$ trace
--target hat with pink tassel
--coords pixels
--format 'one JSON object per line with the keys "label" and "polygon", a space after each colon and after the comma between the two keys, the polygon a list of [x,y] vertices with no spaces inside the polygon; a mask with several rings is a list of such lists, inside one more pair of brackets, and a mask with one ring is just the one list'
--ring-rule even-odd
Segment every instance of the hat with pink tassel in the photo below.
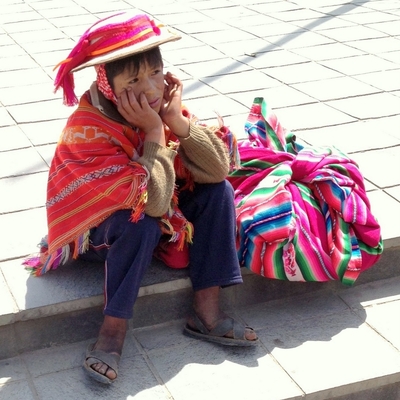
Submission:
{"label": "hat with pink tassel", "polygon": [[167,42],[175,41],[181,38],[177,33],[162,25],[157,25],[151,17],[145,14],[134,14],[126,12],[122,12],[97,21],[81,37],[66,59],[58,64],[55,69],[59,68],[54,84],[56,92],[61,87],[63,90],[63,95],[64,105],[73,106],[77,104],[78,100],[74,90],[75,87],[73,73],[87,67],[106,63],[149,50]]}

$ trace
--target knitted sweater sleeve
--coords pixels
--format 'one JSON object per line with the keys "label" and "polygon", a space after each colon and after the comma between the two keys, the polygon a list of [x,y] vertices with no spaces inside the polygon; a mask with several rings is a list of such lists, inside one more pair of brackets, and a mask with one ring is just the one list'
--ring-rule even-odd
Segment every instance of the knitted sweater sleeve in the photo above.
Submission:
{"label": "knitted sweater sleeve", "polygon": [[183,163],[192,175],[195,182],[202,183],[215,183],[222,182],[227,176],[229,172],[229,157],[227,148],[221,139],[214,133],[219,128],[208,127],[194,124],[192,121],[190,124],[189,137],[180,140],[180,145],[178,151]]}
{"label": "knitted sweater sleeve", "polygon": [[166,213],[170,206],[173,195],[175,182],[174,160],[177,153],[170,149],[153,142],[145,142],[144,144],[143,155],[136,161],[146,167],[150,176],[147,185],[147,192],[148,196],[145,208],[145,213],[154,217],[159,217]]}

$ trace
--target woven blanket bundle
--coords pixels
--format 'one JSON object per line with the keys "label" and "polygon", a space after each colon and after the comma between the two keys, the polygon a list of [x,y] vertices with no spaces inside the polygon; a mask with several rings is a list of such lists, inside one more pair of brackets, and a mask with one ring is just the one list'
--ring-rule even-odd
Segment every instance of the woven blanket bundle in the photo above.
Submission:
{"label": "woven blanket bundle", "polygon": [[369,268],[378,261],[383,250],[380,226],[372,214],[362,175],[356,163],[345,154],[333,147],[306,147],[297,143],[293,134],[285,131],[263,98],[255,98],[245,126],[247,138],[239,142],[240,168],[232,172],[228,178],[234,187],[237,213],[237,250],[240,263],[255,273],[268,278],[295,281],[321,281],[338,280],[347,285],[353,284],[361,272]]}

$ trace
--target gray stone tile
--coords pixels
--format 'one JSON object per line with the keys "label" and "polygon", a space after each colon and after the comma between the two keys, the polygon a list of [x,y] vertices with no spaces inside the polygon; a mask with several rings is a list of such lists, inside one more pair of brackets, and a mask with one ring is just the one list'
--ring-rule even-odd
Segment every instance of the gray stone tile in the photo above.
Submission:
{"label": "gray stone tile", "polygon": [[355,98],[341,99],[339,100],[327,101],[326,104],[351,116],[360,119],[377,118],[381,117],[397,115],[400,108],[400,100],[399,98],[388,93],[377,93],[379,94],[374,94],[362,96]]}
{"label": "gray stone tile", "polygon": [[53,158],[56,146],[57,145],[53,143],[46,145],[38,146],[35,148],[40,155],[46,163],[49,167]]}
{"label": "gray stone tile", "polygon": [[94,14],[97,13],[112,12],[128,10],[132,10],[132,7],[129,7],[126,2],[122,1],[114,1],[110,3],[101,3],[91,2],[85,3],[85,9]]}
{"label": "gray stone tile", "polygon": [[210,97],[211,96],[215,96],[219,94],[216,90],[208,85],[197,79],[188,79],[183,82],[184,87],[183,92],[183,100],[186,105],[186,101],[190,99]]}
{"label": "gray stone tile", "polygon": [[48,100],[59,99],[59,102],[62,102],[62,93],[54,94],[52,84],[49,82],[45,83],[42,83],[24,86],[23,96],[20,90],[15,90],[15,87],[0,88],[0,98],[3,104],[6,106],[22,104],[31,103]]}
{"label": "gray stone tile", "polygon": [[312,103],[317,101],[316,100],[297,90],[287,85],[282,85],[270,88],[267,88],[263,90],[249,91],[238,93],[233,93],[228,96],[241,103],[246,107],[250,108],[255,97],[264,97],[268,106],[273,109]]}
{"label": "gray stone tile", "polygon": [[375,22],[389,22],[393,21],[397,19],[395,15],[389,13],[379,12],[371,12],[367,13],[361,13],[348,15],[344,15],[342,18],[358,24],[363,25]]}
{"label": "gray stone tile", "polygon": [[[31,275],[25,270],[21,259],[1,263],[0,266],[9,287],[20,311],[19,319],[30,319],[53,315],[86,308],[98,306],[103,304],[103,269],[101,265],[90,265],[82,267],[82,265],[74,265],[62,266],[56,271],[51,271],[40,277],[35,277]],[[37,236],[36,242],[40,241],[41,237]],[[75,273],[77,268],[79,268],[79,274]],[[31,251],[35,249],[32,245]]]}
{"label": "gray stone tile", "polygon": [[2,153],[0,160],[0,177],[5,177],[23,175],[23,174],[40,172],[47,171],[48,167],[43,160],[38,154],[34,148],[27,148],[25,149],[20,149],[9,151]]}
{"label": "gray stone tile", "polygon": [[[0,313],[0,325],[4,325],[11,324],[15,318],[14,314],[18,312],[18,308],[3,275],[0,269],[0,293],[1,291]],[[0,263],[0,268],[1,268],[2,263]],[[0,374],[1,377],[1,371]]]}
{"label": "gray stone tile", "polygon": [[[400,35],[400,29],[398,21],[398,18],[395,19],[397,20],[380,22],[374,21],[370,21],[373,22],[367,25],[368,27],[374,29],[392,36],[399,35]],[[393,19],[396,16],[392,16]]]}
{"label": "gray stone tile", "polygon": [[[75,15],[68,15],[52,18],[51,19],[52,25],[53,23],[56,27],[61,28],[79,25],[85,25],[87,29],[90,26],[98,20],[98,18],[94,17],[96,16],[89,13],[83,13],[85,14]],[[81,35],[83,32],[85,31],[81,31]]]}
{"label": "gray stone tile", "polygon": [[316,81],[291,85],[296,89],[318,100],[323,101],[351,97],[380,92],[380,89],[356,80],[350,77],[344,76],[318,81]]}
{"label": "gray stone tile", "polygon": [[305,82],[325,80],[328,79],[341,76],[341,74],[337,72],[313,62],[309,62],[307,63],[279,67],[269,68],[264,71],[265,73],[282,82],[287,84],[291,84]]}
{"label": "gray stone tile", "polygon": [[53,120],[62,118],[66,118],[71,114],[71,110],[61,104],[63,103],[58,100],[49,100],[42,102],[11,106],[7,107],[9,112],[17,123],[26,123],[42,121],[44,119],[49,120]]}
{"label": "gray stone tile", "polygon": [[400,51],[389,51],[391,52],[387,52],[379,54],[379,58],[380,57],[384,59],[395,63],[399,65],[400,65]]}
{"label": "gray stone tile", "polygon": [[365,5],[368,9],[376,10],[380,11],[391,10],[395,10],[397,5],[396,1],[394,0],[387,0],[382,2],[376,1],[374,1]]}
{"label": "gray stone tile", "polygon": [[25,353],[21,356],[28,370],[30,375],[34,378],[57,371],[58,372],[71,369],[76,368],[81,366],[84,358],[85,351],[89,343],[88,341],[60,346],[54,346],[47,348]]}
{"label": "gray stone tile", "polygon": [[340,16],[346,14],[357,13],[368,12],[372,10],[366,9],[358,4],[348,3],[343,4],[343,2],[331,0],[329,1],[323,1],[316,10],[318,10],[332,16]]}
{"label": "gray stone tile", "polygon": [[179,346],[187,346],[188,341],[187,337],[183,335],[183,329],[185,322],[184,320],[174,321],[161,325],[136,329],[131,332],[146,352],[150,351],[163,349],[173,347],[177,347],[179,352]]}
{"label": "gray stone tile", "polygon": [[165,55],[168,61],[175,65],[206,61],[223,58],[224,56],[221,52],[209,46],[203,45],[182,51],[181,49],[176,50],[172,51],[168,51]]}
{"label": "gray stone tile", "polygon": [[35,393],[33,393],[28,382],[26,381],[19,381],[15,382],[0,384],[0,394],[2,398],[7,399],[17,399],[32,400],[36,400],[37,398]]}
{"label": "gray stone tile", "polygon": [[[32,54],[31,56],[35,61],[38,64],[43,67],[55,67],[59,62],[64,60],[68,55],[68,54],[69,53],[64,50],[59,50],[55,51],[47,52]],[[80,35],[81,33],[82,35],[82,29],[81,31]]]}
{"label": "gray stone tile", "polygon": [[387,193],[398,201],[400,202],[400,185],[394,187],[385,189],[386,194]]}
{"label": "gray stone tile", "polygon": [[[389,149],[370,150],[372,151],[360,153],[354,153],[352,156],[359,166],[366,178],[381,188],[393,186],[398,184],[398,176],[395,174],[381,174],[382,168],[387,171],[400,171],[400,147],[393,147]],[[378,164],[381,168],[375,168]]]}
{"label": "gray stone tile", "polygon": [[27,69],[29,70],[23,70],[5,71],[1,72],[1,78],[2,76],[0,87],[5,88],[9,87],[17,88],[25,87],[27,85],[39,83],[45,84],[51,82],[48,76],[42,69],[37,67],[38,68]]}
{"label": "gray stone tile", "polygon": [[[0,55],[0,60],[6,59],[6,60],[10,58],[11,57],[16,57],[26,55],[26,53],[22,48],[21,46],[14,44],[10,45],[2,46],[2,52]],[[4,84],[3,81],[2,84]]]}
{"label": "gray stone tile", "polygon": [[256,3],[255,5],[253,1],[250,1],[248,7],[253,10],[267,15],[274,13],[293,10],[297,10],[299,8],[296,4],[292,3],[289,3],[285,1],[269,2],[265,2],[257,4]]}
{"label": "gray stone tile", "polygon": [[269,14],[271,16],[279,20],[286,22],[291,22],[305,20],[312,22],[316,20],[327,18],[326,14],[321,13],[310,9],[302,8],[297,8],[299,9],[287,10],[279,12],[273,12]]}
{"label": "gray stone tile", "polygon": [[[333,40],[317,33],[307,31],[305,32],[301,32],[290,34],[271,36],[267,38],[268,41],[277,46],[284,49],[293,49],[305,47],[309,47],[329,43],[333,43]],[[310,26],[305,25],[306,29]]]}
{"label": "gray stone tile", "polygon": [[350,41],[346,43],[351,46],[362,50],[370,53],[371,54],[379,54],[391,51],[399,51],[399,39],[392,37],[386,37],[382,38],[371,39],[367,41]]}
{"label": "gray stone tile", "polygon": [[202,16],[198,19],[198,13],[196,13],[193,22],[183,21],[173,24],[174,28],[178,30],[187,34],[195,36],[200,33],[208,32],[212,31],[217,32],[230,28],[228,24],[222,23],[214,25],[210,30],[210,23],[212,19]]}
{"label": "gray stone tile", "polygon": [[41,172],[43,173],[38,173],[8,178],[0,179],[0,192],[9,194],[0,198],[0,212],[3,213],[26,210],[32,208],[41,207],[45,205],[46,198],[47,176],[47,172]]}
{"label": "gray stone tile", "polygon": [[15,125],[10,125],[12,126],[8,126],[0,128],[0,151],[5,151],[31,147],[31,143],[21,130],[19,126]]}
{"label": "gray stone tile", "polygon": [[357,75],[355,78],[372,86],[379,89],[386,91],[400,90],[400,67],[399,69],[389,70],[360,75]]}
{"label": "gray stone tile", "polygon": [[257,69],[284,66],[305,63],[309,61],[307,58],[298,55],[290,51],[286,50],[279,50],[263,52],[263,49],[256,50],[253,52],[249,51],[250,49],[245,52],[249,56],[238,57],[239,61]]}
{"label": "gray stone tile", "polygon": [[254,14],[256,15],[242,17],[238,18],[233,18],[226,22],[232,25],[240,27],[243,30],[259,37],[265,37],[283,34],[294,33],[300,31],[304,31],[304,29],[300,28],[294,24],[283,23],[267,15],[261,14]]}
{"label": "gray stone tile", "polygon": [[2,33],[0,35],[0,46],[11,45],[16,43],[11,39],[11,37],[10,36]]}
{"label": "gray stone tile", "polygon": [[[325,30],[329,30],[339,28],[351,26],[355,26],[354,22],[346,21],[340,18],[335,18],[329,17],[318,20],[318,23],[313,23],[312,30],[320,33],[323,35]],[[307,27],[307,29],[310,29],[310,22],[307,20],[303,21],[296,21],[291,23],[302,28]],[[320,10],[325,13],[325,7]]]}
{"label": "gray stone tile", "polygon": [[350,41],[359,40],[363,40],[375,38],[385,37],[386,35],[385,33],[360,25],[345,27],[327,30],[320,33],[336,41],[345,43]]}
{"label": "gray stone tile", "polygon": [[[90,340],[59,346],[54,346],[43,349],[25,353],[21,356],[31,376],[34,378],[44,375],[50,374],[56,371],[61,371],[81,367],[83,362],[86,350],[88,346],[96,341],[96,337]],[[133,340],[130,336],[128,332],[124,345],[122,358],[129,358],[139,354],[139,352]]]}
{"label": "gray stone tile", "polygon": [[400,318],[397,316],[400,316],[400,300],[372,306],[365,309],[367,316],[366,322],[371,326],[381,335],[400,351]]}
{"label": "gray stone tile", "polygon": [[233,18],[245,18],[249,16],[255,16],[258,14],[253,11],[239,4],[233,5],[228,1],[223,2],[219,1],[217,7],[214,3],[212,7],[205,7],[202,11],[203,13],[214,20],[223,21],[229,21]]}
{"label": "gray stone tile", "polygon": [[196,78],[212,76],[229,74],[249,70],[250,68],[242,63],[236,61],[228,58],[229,59],[222,59],[196,63],[183,65],[182,68],[183,71]]}
{"label": "gray stone tile", "polygon": [[[250,326],[257,330],[267,330],[273,326],[283,328],[292,321],[302,320],[303,321],[311,321],[315,318],[330,314],[344,312],[349,308],[338,296],[327,290],[322,290],[311,294],[292,296],[286,299],[275,300],[265,303],[263,303],[237,310],[237,314]],[[297,283],[300,285],[303,283]]]}
{"label": "gray stone tile", "polygon": [[219,31],[217,35],[215,32],[210,32],[196,33],[195,38],[206,44],[210,45],[214,45],[220,43],[228,43],[234,41],[242,40],[255,39],[255,37],[251,33],[245,32],[241,30],[228,27],[229,28]]}
{"label": "gray stone tile", "polygon": [[167,43],[163,45],[162,52],[164,60],[169,61],[168,53],[171,51],[175,58],[179,50],[185,52],[189,48],[201,47],[205,44],[200,41],[192,36],[181,33],[181,39],[177,41],[173,42]]}
{"label": "gray stone tile", "polygon": [[[238,27],[243,30],[259,37],[263,37],[270,32],[269,25],[273,24],[275,34],[284,33],[289,33],[296,29],[293,25],[281,23],[276,20],[276,19],[264,14],[260,14],[253,11],[252,10],[251,14],[238,17],[234,17],[227,19],[225,19],[225,23],[233,26]],[[279,31],[281,29],[285,30],[283,32]]]}
{"label": "gray stone tile", "polygon": [[43,376],[34,379],[34,385],[40,399],[57,400],[61,398],[68,399],[79,399],[83,400],[102,399],[118,399],[133,398],[142,400],[161,399],[166,400],[170,398],[153,376],[140,356],[133,360],[121,361],[118,381],[113,385],[106,387],[92,380],[84,374],[84,370],[80,367]]}
{"label": "gray stone tile", "polygon": [[[261,345],[255,348],[226,348],[193,339],[187,338],[187,346],[174,347],[148,353],[149,358],[174,399],[179,400],[191,399],[218,398],[245,398],[249,393],[249,387],[258,389],[251,392],[251,397],[255,399],[263,399],[267,398],[282,399],[297,397],[302,395],[300,388],[288,377],[286,373],[265,350]],[[269,385],[265,385],[265,376],[268,376]],[[239,381],[232,378],[236,376],[240,376]],[[242,385],[245,380],[246,385]]]}
{"label": "gray stone tile", "polygon": [[304,105],[282,108],[276,109],[275,113],[283,126],[287,129],[292,131],[306,129],[310,129],[334,125],[345,124],[356,120],[353,117],[332,108],[323,103],[313,103]]}
{"label": "gray stone tile", "polygon": [[293,52],[298,54],[311,60],[318,61],[349,57],[355,56],[363,54],[363,52],[359,50],[342,43],[336,43],[332,43],[320,45],[309,47],[299,48],[291,50]]}
{"label": "gray stone tile", "polygon": [[[304,390],[307,395],[314,394],[331,387],[336,396],[348,394],[349,387],[361,389],[363,384],[361,382],[381,378],[390,383],[396,380],[400,373],[400,353],[396,350],[385,340],[349,310],[347,311],[308,320],[295,319],[283,326],[276,326],[272,325],[264,331],[259,332],[260,339],[271,352],[271,354],[297,384]],[[313,397],[322,399],[328,397]]]}
{"label": "gray stone tile", "polygon": [[231,74],[219,77],[205,77],[200,80],[214,88],[221,93],[225,94],[251,90],[262,90],[269,87],[279,86],[280,84],[278,81],[258,71],[246,71],[235,74]]}
{"label": "gray stone tile", "polygon": [[8,23],[4,26],[5,31],[9,33],[24,32],[34,31],[39,30],[54,29],[54,25],[48,21],[45,20],[41,18],[42,19],[30,20],[28,24],[26,21],[24,21]]}
{"label": "gray stone tile", "polygon": [[[301,131],[296,132],[297,135],[313,146],[334,146],[353,157],[351,153],[369,150],[379,148],[384,148],[398,145],[398,139],[392,134],[395,130],[397,125],[400,121],[398,117],[388,117],[375,120],[358,121],[353,123],[345,124],[338,126],[331,126],[318,129]],[[379,136],[379,141],[376,140]]]}
{"label": "gray stone tile", "polygon": [[[223,119],[225,126],[227,126],[235,135],[237,139],[242,139],[246,137],[247,136],[244,130],[244,125],[246,121],[248,113],[240,113],[242,114],[238,114],[224,117]],[[211,124],[212,122],[214,120],[211,120]]]}
{"label": "gray stone tile", "polygon": [[66,118],[49,121],[41,121],[33,123],[29,123],[19,124],[19,126],[24,132],[34,146],[42,145],[52,143],[56,143],[60,136],[63,128],[66,122]]}
{"label": "gray stone tile", "polygon": [[0,107],[0,127],[7,126],[15,125],[15,121],[5,107]]}
{"label": "gray stone tile", "polygon": [[248,112],[248,108],[225,96],[220,95],[218,96],[213,96],[191,100],[185,101],[185,105],[199,118],[202,120],[211,119],[213,120],[212,124],[217,124],[217,116],[216,112],[220,114],[223,117],[238,113]]}
{"label": "gray stone tile", "polygon": [[332,69],[340,72],[343,74],[351,76],[352,75],[358,75],[373,72],[384,70],[395,69],[397,68],[396,64],[371,54],[363,55],[329,60],[319,62],[325,66]]}
{"label": "gray stone tile", "polygon": [[387,279],[379,281],[375,281],[351,288],[346,288],[338,291],[338,296],[343,299],[350,308],[362,310],[368,307],[373,307],[377,305],[383,304],[400,300],[400,277],[394,277],[391,279]]}
{"label": "gray stone tile", "polygon": [[55,28],[50,29],[35,31],[22,32],[12,33],[10,35],[14,40],[16,42],[20,44],[33,42],[38,41],[46,40],[65,39],[66,35],[60,30]]}
{"label": "gray stone tile", "polygon": [[8,214],[4,214],[0,215],[0,226],[4,227],[0,231],[0,241],[2,245],[0,248],[0,261],[12,258],[22,257],[31,253],[37,251],[37,245],[43,235],[47,231],[46,224],[46,216],[44,208],[38,208],[25,211]]}
{"label": "gray stone tile", "polygon": [[0,20],[1,24],[8,25],[8,24],[24,22],[26,23],[30,23],[30,21],[43,19],[41,15],[35,11],[31,9],[30,11],[24,12],[17,12],[2,14]]}
{"label": "gray stone tile", "polygon": [[254,39],[241,40],[234,42],[221,43],[214,45],[223,55],[237,59],[241,62],[251,61],[252,55],[255,53],[269,53],[279,48],[275,45],[269,42],[265,39],[259,38]]}
{"label": "gray stone tile", "polygon": [[[0,387],[7,383],[11,383],[25,380],[27,377],[27,370],[21,358],[22,357],[17,356],[17,357],[0,360]],[[2,392],[0,388],[0,393]]]}
{"label": "gray stone tile", "polygon": [[38,64],[28,55],[21,50],[21,54],[13,56],[9,55],[8,57],[4,57],[0,56],[1,62],[0,68],[0,72],[7,71],[20,70],[37,68]]}
{"label": "gray stone tile", "polygon": [[46,40],[42,40],[38,42],[29,42],[22,45],[25,50],[30,54],[43,53],[62,50],[67,52],[74,47],[75,43],[74,41],[68,38],[59,38],[61,39]]}
{"label": "gray stone tile", "polygon": [[62,7],[45,8],[41,9],[41,15],[43,15],[46,19],[50,19],[60,17],[72,16],[77,15],[75,16],[82,15],[82,14],[87,15],[87,11],[85,8],[75,5],[71,4],[69,5],[64,3]]}
{"label": "gray stone tile", "polygon": [[[400,221],[400,203],[381,190],[377,191],[368,192],[368,197],[370,201],[373,214],[380,224],[382,237],[385,241],[389,239],[392,246],[400,246],[400,226],[392,221]],[[379,186],[379,180],[374,179],[372,182]],[[362,172],[365,168],[361,167]]]}

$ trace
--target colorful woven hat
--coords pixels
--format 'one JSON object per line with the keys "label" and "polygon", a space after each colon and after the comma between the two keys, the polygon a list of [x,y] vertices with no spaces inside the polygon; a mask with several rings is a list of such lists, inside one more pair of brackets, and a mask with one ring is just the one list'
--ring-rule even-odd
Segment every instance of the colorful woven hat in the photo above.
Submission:
{"label": "colorful woven hat", "polygon": [[164,43],[177,40],[181,38],[178,34],[166,27],[161,25],[156,25],[153,19],[149,16],[145,14],[134,14],[126,12],[121,12],[98,21],[85,32],[70,53],[67,59],[58,64],[55,68],[59,68],[55,81],[55,92],[62,86],[64,93],[64,104],[71,106],[76,105],[78,101],[74,91],[74,84],[73,73],[84,68],[110,62],[152,49]]}

